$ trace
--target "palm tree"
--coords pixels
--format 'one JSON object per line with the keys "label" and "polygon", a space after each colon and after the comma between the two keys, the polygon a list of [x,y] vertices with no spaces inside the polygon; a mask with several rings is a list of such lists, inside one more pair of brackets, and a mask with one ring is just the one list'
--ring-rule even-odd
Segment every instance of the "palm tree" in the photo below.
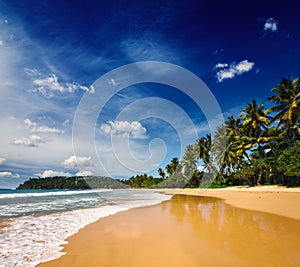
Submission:
{"label": "palm tree", "polygon": [[292,80],[290,76],[287,78],[282,78],[282,82],[278,84],[278,88],[274,88],[270,89],[276,94],[273,96],[267,99],[276,105],[268,109],[267,112],[277,112],[277,114],[272,118],[271,122],[278,121],[278,127],[283,126],[284,131],[286,137],[295,140],[299,139],[300,133],[300,124],[299,126],[300,118],[300,78]]}
{"label": "palm tree", "polygon": [[228,168],[227,169],[228,176],[229,174],[231,169],[235,170],[242,167],[245,163],[245,161],[243,157],[243,155],[245,155],[244,149],[240,148],[245,146],[245,140],[243,140],[243,135],[245,132],[245,130],[241,123],[241,119],[235,119],[231,115],[225,122],[226,130],[226,134],[228,139],[226,153],[224,156],[224,160],[227,164]]}
{"label": "palm tree", "polygon": [[211,146],[212,144],[211,135],[206,135],[206,136],[196,140],[196,142],[193,147],[198,160],[201,159],[205,166],[205,168],[207,168],[209,172],[212,172],[213,168],[211,156]]}
{"label": "palm tree", "polygon": [[166,174],[165,173],[162,168],[159,168],[158,171],[159,176],[163,178],[164,179]]}
{"label": "palm tree", "polygon": [[252,167],[254,171],[258,172],[258,174],[257,185],[261,185],[263,174],[269,168],[270,164],[269,164],[267,156],[264,149],[259,149],[253,153],[252,154],[251,156],[252,160]]}
{"label": "palm tree", "polygon": [[253,135],[256,131],[260,131],[267,128],[267,125],[269,125],[269,118],[263,110],[264,106],[264,103],[261,103],[259,106],[254,98],[251,103],[247,103],[247,104],[246,108],[241,112],[245,113],[241,115],[240,114],[239,119],[244,121],[242,121],[242,126],[247,127],[249,127],[250,131],[250,134]]}
{"label": "palm tree", "polygon": [[242,110],[243,114],[238,117],[241,121],[241,137],[237,146],[238,149],[237,154],[243,154],[248,160],[251,164],[251,160],[249,156],[249,151],[253,148],[259,146],[267,141],[264,135],[268,125],[269,125],[269,118],[266,114],[263,109],[265,104],[261,103],[259,106],[256,101],[253,98],[252,103],[247,103],[246,109]]}
{"label": "palm tree", "polygon": [[172,158],[171,162],[166,166],[166,171],[169,175],[170,176],[179,172],[179,159],[177,157],[173,157],[175,158]]}
{"label": "palm tree", "polygon": [[214,141],[212,144],[211,149],[211,153],[213,157],[219,171],[219,175],[223,178],[224,178],[224,170],[229,166],[228,157],[228,152],[227,141],[226,126],[222,125],[217,128],[217,129],[214,136]]}
{"label": "palm tree", "polygon": [[194,147],[191,145],[189,145],[185,148],[182,162],[184,170],[184,175],[188,176],[189,177],[194,173],[197,167],[197,156],[195,152]]}
{"label": "palm tree", "polygon": [[239,118],[236,121],[233,116],[229,116],[231,117],[228,117],[227,121],[225,121],[226,130],[229,141],[233,138],[234,139],[235,139],[240,136],[241,126],[241,122]]}

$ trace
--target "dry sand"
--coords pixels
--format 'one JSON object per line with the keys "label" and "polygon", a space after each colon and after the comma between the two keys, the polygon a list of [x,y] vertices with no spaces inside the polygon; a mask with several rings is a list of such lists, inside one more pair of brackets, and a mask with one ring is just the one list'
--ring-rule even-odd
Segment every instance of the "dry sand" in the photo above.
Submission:
{"label": "dry sand", "polygon": [[[167,193],[180,193],[170,200],[154,206],[134,209],[101,219],[83,229],[78,233],[68,239],[69,243],[64,250],[67,254],[56,260],[40,265],[44,267],[58,266],[89,267],[112,267],[116,266],[129,267],[148,267],[170,266],[174,267],[225,266],[300,266],[300,255],[298,249],[300,238],[300,190],[275,187],[262,187],[258,188],[240,188],[205,190],[166,190]],[[226,201],[218,200],[209,196],[221,198]],[[204,198],[191,195],[199,195],[208,197]]]}

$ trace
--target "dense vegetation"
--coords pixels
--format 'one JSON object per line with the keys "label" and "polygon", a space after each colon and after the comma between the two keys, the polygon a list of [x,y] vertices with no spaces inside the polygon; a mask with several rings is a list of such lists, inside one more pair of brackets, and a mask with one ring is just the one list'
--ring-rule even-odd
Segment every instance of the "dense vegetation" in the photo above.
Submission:
{"label": "dense vegetation", "polygon": [[133,176],[127,180],[122,180],[122,184],[123,183],[131,187],[146,188],[153,187],[160,183],[165,179],[161,178],[154,178],[153,176],[149,176],[146,174],[142,174],[144,175],[136,175],[135,177]]}
{"label": "dense vegetation", "polygon": [[77,176],[71,177],[56,176],[58,177],[36,178],[31,178],[27,181],[20,185],[17,189],[79,189],[102,188],[108,188],[112,189],[121,188],[127,188],[128,186],[120,182],[120,180],[116,180],[112,178],[106,177],[90,176],[92,177],[81,177]]}
{"label": "dense vegetation", "polygon": [[[276,88],[272,88],[273,95],[268,98],[270,108],[264,109],[264,103],[258,103],[254,100],[246,105],[237,118],[229,116],[223,125],[219,126],[213,136],[207,135],[195,141],[195,143],[187,146],[181,161],[174,157],[164,170],[159,168],[158,172],[163,181],[159,186],[168,187],[193,187],[206,186],[217,187],[246,184],[250,185],[271,184],[280,184],[292,186],[300,185],[300,136],[300,79],[283,78]],[[198,164],[202,165],[202,173],[197,170]]]}

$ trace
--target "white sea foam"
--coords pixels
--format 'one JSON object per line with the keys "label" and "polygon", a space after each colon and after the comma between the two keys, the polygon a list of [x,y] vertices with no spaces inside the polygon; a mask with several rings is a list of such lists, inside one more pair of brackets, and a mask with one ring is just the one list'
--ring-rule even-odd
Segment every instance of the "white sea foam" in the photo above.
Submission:
{"label": "white sea foam", "polygon": [[170,198],[170,196],[152,193],[154,194],[139,195],[135,198],[128,201],[121,201],[114,205],[108,205],[100,207],[76,210],[46,215],[40,216],[26,216],[14,219],[11,225],[1,230],[4,230],[0,235],[0,267],[9,267],[13,266],[32,267],[42,262],[57,258],[63,255],[62,249],[62,245],[66,244],[66,239],[77,232],[82,228],[100,218],[108,216],[131,208],[157,204]]}
{"label": "white sea foam", "polygon": [[22,193],[4,194],[0,194],[0,199],[9,198],[28,197],[34,197],[53,196],[71,195],[82,194],[86,194],[95,193],[108,192],[113,190],[111,189],[96,189],[94,190],[79,190],[69,191],[71,190],[61,191],[62,190],[55,192],[57,191],[45,192],[30,192]]}

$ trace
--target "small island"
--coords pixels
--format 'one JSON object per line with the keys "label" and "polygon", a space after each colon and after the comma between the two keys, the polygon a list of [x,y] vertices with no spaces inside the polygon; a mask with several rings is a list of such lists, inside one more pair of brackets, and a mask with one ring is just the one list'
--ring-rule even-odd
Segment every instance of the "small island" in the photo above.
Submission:
{"label": "small island", "polygon": [[72,189],[70,190],[79,189],[104,188],[115,189],[128,188],[129,186],[123,183],[119,180],[108,177],[100,176],[87,176],[89,177],[77,176],[68,177],[62,176],[55,176],[57,177],[35,178],[31,178],[18,186],[17,189],[58,189]]}

